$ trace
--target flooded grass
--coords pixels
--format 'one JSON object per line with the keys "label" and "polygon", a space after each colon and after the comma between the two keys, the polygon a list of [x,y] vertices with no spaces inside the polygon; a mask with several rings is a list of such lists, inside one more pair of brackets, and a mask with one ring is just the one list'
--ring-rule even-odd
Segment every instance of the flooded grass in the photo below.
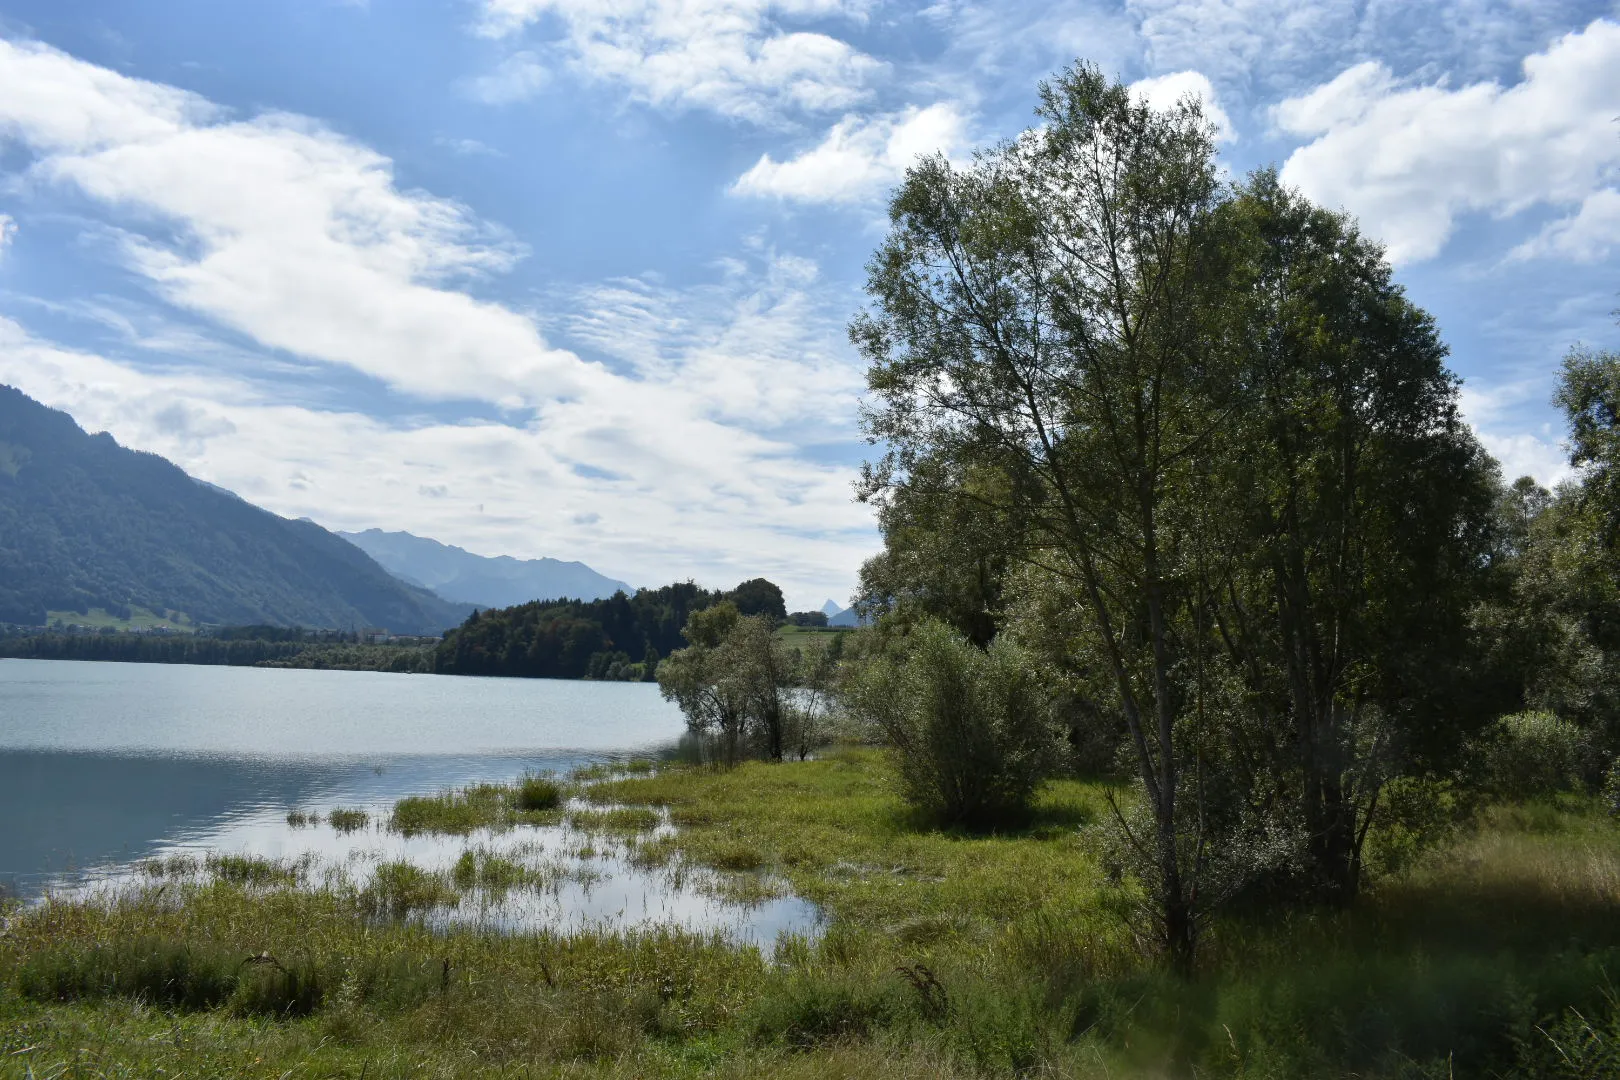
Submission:
{"label": "flooded grass", "polygon": [[[1093,856],[1086,830],[1101,806],[1102,787],[1073,781],[1048,786],[1029,829],[991,836],[921,830],[901,809],[884,759],[862,751],[791,765],[655,771],[594,780],[540,826],[519,828],[512,817],[462,833],[325,833],[342,874],[260,881],[165,857],[117,892],[48,900],[13,913],[0,946],[0,1075],[186,1075],[682,1077],[1350,1077],[1608,1077],[1620,1048],[1620,1012],[1609,989],[1620,979],[1620,829],[1585,801],[1493,809],[1443,853],[1377,885],[1355,908],[1225,917],[1209,928],[1202,970],[1190,982],[1168,978],[1145,960],[1121,915],[1130,901]],[[631,870],[675,895],[702,894],[730,909],[812,895],[829,915],[825,925],[789,928],[768,942],[650,919],[561,922],[589,896],[611,915]],[[682,824],[645,829],[576,828],[572,816],[652,808]]]}
{"label": "flooded grass", "polygon": [[665,822],[658,811],[648,807],[617,807],[612,809],[576,810],[567,816],[570,827],[583,831],[608,833],[633,834],[648,832],[658,828]]}
{"label": "flooded grass", "polygon": [[[332,808],[327,815],[327,821],[333,829],[341,833],[352,832],[365,828],[370,823],[370,815],[366,810],[351,808]],[[311,824],[319,823],[313,820]]]}
{"label": "flooded grass", "polygon": [[513,785],[480,784],[427,796],[410,797],[396,801],[387,828],[408,836],[423,833],[463,835],[479,829],[509,828],[519,824],[534,825],[555,824],[561,820],[560,806],[564,796],[564,790],[548,778],[528,777]]}

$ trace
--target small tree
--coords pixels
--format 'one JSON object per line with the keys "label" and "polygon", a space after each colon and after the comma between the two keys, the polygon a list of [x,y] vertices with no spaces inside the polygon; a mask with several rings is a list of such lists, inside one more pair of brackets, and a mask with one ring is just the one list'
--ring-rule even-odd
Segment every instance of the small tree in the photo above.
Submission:
{"label": "small tree", "polygon": [[723,602],[691,614],[683,631],[689,647],[674,651],[657,665],[657,678],[663,698],[677,703],[686,718],[688,729],[698,736],[716,740],[725,763],[734,764],[739,757],[747,702],[746,689],[727,676],[723,645],[741,618],[734,604]]}
{"label": "small tree", "polygon": [[717,738],[725,762],[736,763],[747,739],[773,760],[783,759],[791,704],[786,693],[794,678],[794,658],[774,632],[775,622],[769,614],[742,616],[735,605],[727,601],[691,615],[683,632],[690,644],[662,660],[656,672],[663,696],[679,704],[693,733]]}
{"label": "small tree", "polygon": [[1025,816],[1035,790],[1052,765],[1059,740],[1027,655],[1005,638],[999,638],[984,652],[937,620],[920,623],[892,654],[880,654],[862,666],[847,686],[848,704],[857,717],[874,726],[893,751],[907,801],[942,824],[981,827]]}

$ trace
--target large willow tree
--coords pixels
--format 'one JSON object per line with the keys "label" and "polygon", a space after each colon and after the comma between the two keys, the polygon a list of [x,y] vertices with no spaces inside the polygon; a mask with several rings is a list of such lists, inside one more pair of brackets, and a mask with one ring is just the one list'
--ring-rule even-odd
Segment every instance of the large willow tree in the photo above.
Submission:
{"label": "large willow tree", "polygon": [[885,452],[866,467],[861,494],[881,507],[894,573],[906,551],[950,552],[950,537],[921,545],[916,532],[934,522],[998,523],[1019,535],[996,550],[1019,563],[1033,612],[1020,627],[1064,673],[1104,698],[1124,729],[1146,813],[1118,816],[1150,896],[1158,942],[1176,968],[1191,967],[1199,920],[1230,879],[1211,870],[1219,851],[1267,830],[1299,834],[1315,879],[1353,889],[1368,814],[1397,735],[1367,736],[1373,714],[1394,726],[1422,695],[1412,664],[1436,652],[1413,638],[1434,629],[1455,645],[1469,567],[1478,561],[1474,520],[1489,513],[1492,472],[1455,415],[1456,386],[1430,322],[1393,288],[1381,256],[1338,218],[1315,211],[1262,175],[1240,194],[1219,181],[1211,128],[1194,100],[1156,111],[1089,67],[1077,66],[1041,88],[1041,126],[957,169],[941,157],[920,161],[890,202],[891,231],[869,266],[870,309],[852,324],[852,338],[869,363],[866,432]]}

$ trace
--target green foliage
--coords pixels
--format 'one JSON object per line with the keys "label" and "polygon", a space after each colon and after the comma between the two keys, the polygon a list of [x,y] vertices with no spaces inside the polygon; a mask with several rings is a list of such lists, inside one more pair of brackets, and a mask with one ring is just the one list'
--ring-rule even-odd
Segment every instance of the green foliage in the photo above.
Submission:
{"label": "green foliage", "polygon": [[734,764],[748,745],[776,761],[783,758],[798,709],[785,690],[799,680],[803,654],[791,651],[776,630],[776,624],[769,615],[743,615],[729,599],[691,616],[684,632],[689,647],[670,654],[660,665],[658,677],[663,698],[678,703],[692,733],[717,745],[720,758]]}
{"label": "green foliage", "polygon": [[185,612],[194,622],[224,624],[266,623],[323,627],[386,626],[396,631],[438,633],[467,610],[395,579],[353,545],[310,522],[285,519],[197,481],[160,457],[124,449],[108,434],[87,435],[65,414],[45,408],[11,387],[0,391],[0,537],[0,622],[42,627],[48,610],[125,612],[133,608]]}
{"label": "green foliage", "polygon": [[[435,670],[441,673],[533,677],[651,680],[660,658],[683,646],[683,632],[692,614],[709,608],[734,595],[705,590],[689,582],[593,601],[549,600],[475,614],[445,638],[436,651]],[[739,585],[752,606],[781,607],[780,590],[762,578]]]}
{"label": "green foliage", "polygon": [[1003,637],[983,652],[941,623],[922,622],[892,655],[879,655],[854,676],[847,690],[851,709],[869,723],[892,749],[907,801],[941,824],[980,828],[1026,817],[1036,787],[1054,766],[1057,742],[1051,715],[1027,655]]}
{"label": "green foliage", "polygon": [[214,633],[93,633],[0,634],[0,656],[37,659],[190,664],[216,666],[251,666],[346,670],[368,670],[415,673],[432,671],[433,647],[410,644],[366,644],[302,640],[305,632],[293,630],[297,637],[221,637]]}
{"label": "green foliage", "polygon": [[1487,789],[1499,797],[1516,800],[1544,797],[1581,787],[1591,765],[1592,751],[1589,734],[1575,724],[1547,711],[1529,711],[1503,717],[1485,732],[1476,747],[1479,768]]}
{"label": "green foliage", "polygon": [[742,582],[724,597],[736,606],[740,614],[746,616],[765,615],[775,624],[787,619],[785,603],[781,589],[773,583],[763,578],[756,578]]}

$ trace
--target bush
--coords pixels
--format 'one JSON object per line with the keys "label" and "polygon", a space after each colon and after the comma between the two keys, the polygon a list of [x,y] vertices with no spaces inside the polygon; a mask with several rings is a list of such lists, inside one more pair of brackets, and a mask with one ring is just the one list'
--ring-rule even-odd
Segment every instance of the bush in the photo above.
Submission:
{"label": "bush", "polygon": [[1609,766],[1605,773],[1602,794],[1603,803],[1611,817],[1620,818],[1620,757],[1617,757]]}
{"label": "bush", "polygon": [[901,655],[875,657],[853,678],[849,690],[850,705],[855,714],[877,728],[894,753],[906,800],[942,824],[981,827],[1026,816],[1034,791],[1053,765],[1058,740],[1051,714],[1025,653],[1003,637],[983,652],[939,622],[920,623],[903,643]]}
{"label": "bush", "polygon": [[1588,734],[1577,725],[1546,711],[1527,711],[1503,717],[1487,729],[1477,747],[1480,771],[1487,790],[1501,798],[1526,799],[1545,796],[1580,786],[1589,766],[1592,750]]}

